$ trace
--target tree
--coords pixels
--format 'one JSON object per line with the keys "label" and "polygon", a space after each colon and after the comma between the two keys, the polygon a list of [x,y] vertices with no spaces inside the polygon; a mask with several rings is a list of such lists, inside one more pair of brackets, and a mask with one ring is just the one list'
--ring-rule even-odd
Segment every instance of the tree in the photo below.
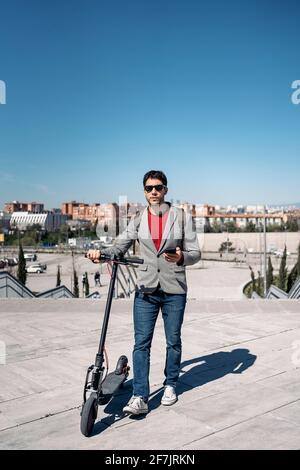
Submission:
{"label": "tree", "polygon": [[220,222],[219,224],[215,218],[213,221],[212,227],[208,225],[207,230],[207,232],[220,233],[222,232],[221,226]]}
{"label": "tree", "polygon": [[88,275],[86,271],[85,276],[85,296],[86,298],[89,294],[89,286]]}
{"label": "tree", "polygon": [[247,220],[246,227],[245,231],[248,232],[254,232],[256,231],[256,227],[254,223],[252,221],[248,222]]}
{"label": "tree", "polygon": [[58,237],[59,243],[67,243],[68,241],[69,230],[69,226],[66,224],[62,224],[64,225],[61,225],[58,232],[59,234],[59,239]]}
{"label": "tree", "polygon": [[79,298],[79,286],[77,273],[75,267],[73,270],[73,278],[74,282],[73,289],[73,293],[76,298]]}
{"label": "tree", "polygon": [[291,219],[293,220],[288,220],[286,224],[286,231],[293,232],[298,232],[299,229],[297,219]]}
{"label": "tree", "polygon": [[239,231],[239,229],[236,224],[236,222],[232,221],[228,221],[224,223],[225,230],[229,232],[230,233],[234,233]]}
{"label": "tree", "polygon": [[299,242],[298,249],[298,256],[296,266],[297,264],[297,272],[299,277],[300,275],[300,244]]}
{"label": "tree", "polygon": [[58,265],[57,268],[57,278],[56,287],[59,287],[61,284],[61,276],[60,269],[60,265]]}
{"label": "tree", "polygon": [[72,249],[71,250],[72,261],[73,273],[73,295],[77,298],[79,298],[79,287],[78,276],[75,268],[75,264],[74,253]]}
{"label": "tree", "polygon": [[266,228],[266,231],[269,232],[284,232],[285,230],[285,225],[281,223],[282,224],[279,224],[269,223]]}
{"label": "tree", "polygon": [[249,268],[251,272],[251,281],[252,292],[256,292],[259,296],[263,297],[263,278],[261,275],[260,271],[258,271],[258,276],[256,280],[254,272],[251,266],[249,266]]}
{"label": "tree", "polygon": [[17,274],[18,281],[19,280],[25,287],[27,275],[26,270],[26,262],[21,242],[19,244],[18,267]]}
{"label": "tree", "polygon": [[224,242],[222,242],[219,249],[219,252],[223,252],[228,250],[228,252],[231,252],[235,250],[232,246],[232,242],[228,241]]}
{"label": "tree", "polygon": [[256,292],[262,297],[264,297],[263,279],[263,278],[260,271],[258,271],[258,280]]}
{"label": "tree", "polygon": [[256,284],[254,272],[251,266],[249,266],[249,268],[251,272],[252,288],[252,292],[256,292]]}
{"label": "tree", "polygon": [[270,287],[272,283],[273,284],[274,279],[273,274],[273,268],[271,258],[271,256],[269,256],[268,260],[267,277],[267,291]]}
{"label": "tree", "polygon": [[286,244],[285,246],[282,257],[279,270],[279,274],[278,287],[283,290],[286,291],[287,277],[287,272],[286,261],[287,257],[286,248]]}
{"label": "tree", "polygon": [[287,279],[287,291],[288,293],[291,289],[298,276],[297,265],[297,263],[296,263],[290,272]]}
{"label": "tree", "polygon": [[299,243],[298,250],[298,256],[296,264],[294,266],[288,276],[287,283],[287,292],[289,292],[297,278],[298,277],[300,276],[300,245]]}

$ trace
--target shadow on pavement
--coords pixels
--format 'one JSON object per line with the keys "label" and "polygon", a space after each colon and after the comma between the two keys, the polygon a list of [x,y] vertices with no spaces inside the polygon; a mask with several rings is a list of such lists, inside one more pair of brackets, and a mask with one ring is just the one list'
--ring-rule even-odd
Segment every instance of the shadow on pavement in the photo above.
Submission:
{"label": "shadow on pavement", "polygon": [[[253,365],[257,357],[250,353],[249,349],[235,349],[231,351],[222,351],[205,356],[201,356],[182,362],[181,367],[181,372],[176,389],[178,396],[190,390],[201,386],[212,381],[218,380],[228,374],[240,374]],[[149,410],[152,411],[158,407],[163,393],[162,389],[159,389],[154,396],[149,402]],[[190,369],[189,367],[193,365]]]}
{"label": "shadow on pavement", "polygon": [[[127,381],[123,385],[112,398],[102,411],[110,416],[104,417],[95,424],[92,436],[98,435],[115,423],[122,420],[122,419],[127,416],[123,414],[122,410],[128,401],[132,394],[132,379]],[[99,405],[98,414],[101,408]]]}
{"label": "shadow on pavement", "polygon": [[[241,374],[253,365],[257,357],[250,353],[249,349],[235,349],[231,351],[222,351],[204,356],[200,356],[183,362],[181,365],[181,374],[176,389],[178,396],[190,390],[201,386],[209,382],[217,380],[228,374]],[[103,418],[95,424],[93,436],[100,434],[115,423],[120,421],[128,415],[123,415],[122,408],[125,406],[132,394],[132,380],[125,382],[123,386],[102,411],[110,415]],[[163,387],[161,387],[150,394],[149,401],[149,413],[160,406],[161,398],[163,394]],[[131,416],[130,419],[136,420],[145,419],[147,415]]]}

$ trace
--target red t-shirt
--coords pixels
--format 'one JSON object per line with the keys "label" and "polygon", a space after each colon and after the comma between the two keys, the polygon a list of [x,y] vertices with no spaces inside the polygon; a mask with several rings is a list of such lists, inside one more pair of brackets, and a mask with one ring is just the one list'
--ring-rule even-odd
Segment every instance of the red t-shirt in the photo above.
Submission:
{"label": "red t-shirt", "polygon": [[153,241],[158,252],[161,243],[162,237],[167,219],[168,217],[169,211],[167,211],[162,215],[155,215],[150,212],[149,207],[148,210],[148,224],[150,233]]}

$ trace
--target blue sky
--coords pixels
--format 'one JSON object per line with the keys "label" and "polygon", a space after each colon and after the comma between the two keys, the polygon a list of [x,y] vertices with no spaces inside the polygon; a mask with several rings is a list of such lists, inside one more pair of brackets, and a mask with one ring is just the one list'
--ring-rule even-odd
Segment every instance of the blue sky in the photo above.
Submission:
{"label": "blue sky", "polygon": [[91,203],[113,201],[126,194],[130,200],[143,201],[142,175],[150,169],[162,169],[169,176],[169,198],[187,200],[199,203],[246,204],[299,202],[300,146],[300,107],[291,103],[292,81],[300,79],[299,40],[300,3],[296,0],[246,0],[242,1],[160,0],[105,1],[99,0],[6,0],[1,2],[0,53],[0,79],[6,82],[6,105],[0,105],[0,208],[8,200],[42,201],[48,208],[60,206],[61,202],[73,199]]}

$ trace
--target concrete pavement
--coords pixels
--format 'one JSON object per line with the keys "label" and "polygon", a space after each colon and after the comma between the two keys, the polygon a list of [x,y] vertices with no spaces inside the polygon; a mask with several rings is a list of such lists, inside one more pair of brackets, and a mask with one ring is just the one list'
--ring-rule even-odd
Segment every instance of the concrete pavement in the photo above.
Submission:
{"label": "concrete pavement", "polygon": [[[80,434],[79,426],[83,384],[86,367],[94,361],[105,302],[101,300],[68,299],[62,300],[13,300],[5,299],[0,302],[0,341],[6,345],[6,365],[0,365],[0,449],[289,449],[300,449],[300,393],[299,378],[300,356],[300,301],[228,300],[188,301],[183,331],[183,351],[181,376],[178,387],[179,401],[171,407],[161,406],[165,343],[162,320],[158,320],[152,347],[150,380],[151,386],[150,412],[143,420],[122,416],[121,409],[131,395],[131,379],[109,404],[99,409],[98,420],[92,437],[86,438]],[[131,301],[118,300],[114,302],[107,340],[111,370],[115,365],[120,354],[127,354],[130,360],[133,343],[132,332]]]}
{"label": "concrete pavement", "polygon": [[[250,270],[246,264],[242,264],[214,261],[201,261],[195,265],[187,268],[187,277],[189,288],[188,297],[192,299],[239,299],[243,298],[242,287],[247,281],[250,281]],[[57,266],[61,265],[61,283],[67,287],[72,291],[72,275],[73,271],[72,258],[70,255],[62,254],[50,254],[38,253],[38,262],[47,263],[47,272],[40,274],[28,274],[26,285],[29,289],[35,292],[43,292],[56,286]],[[81,281],[81,276],[84,272],[88,273],[90,289],[90,293],[99,291],[103,300],[106,298],[108,290],[110,278],[107,267],[107,264],[95,265],[81,255],[74,255],[74,260],[79,280],[80,297],[84,296]],[[101,287],[95,287],[94,282],[94,274],[98,269],[101,273]]]}

